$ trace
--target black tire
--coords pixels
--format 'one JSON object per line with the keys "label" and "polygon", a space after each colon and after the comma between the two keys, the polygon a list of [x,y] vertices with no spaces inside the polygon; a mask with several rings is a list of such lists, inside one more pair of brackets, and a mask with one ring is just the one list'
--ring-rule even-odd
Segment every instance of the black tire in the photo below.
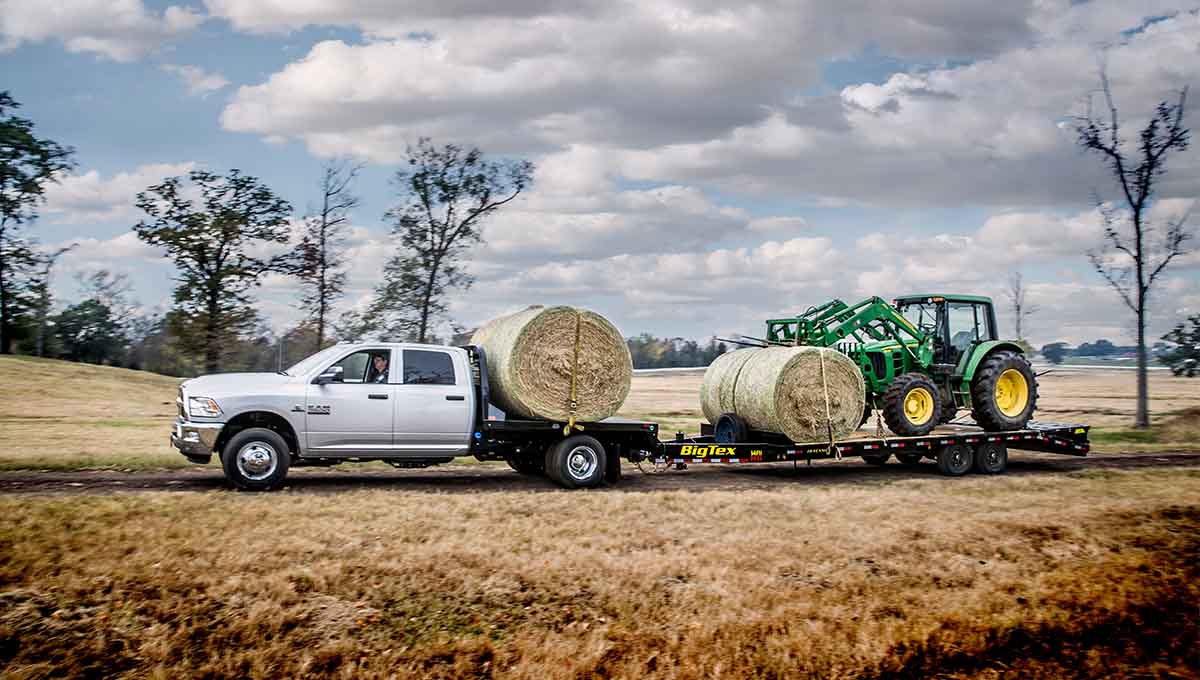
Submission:
{"label": "black tire", "polygon": [[869,396],[864,407],[864,412],[861,420],[858,427],[860,428],[867,423],[870,419],[873,413],[873,407]]}
{"label": "black tire", "polygon": [[986,431],[1007,431],[1024,429],[1035,411],[1038,394],[1036,377],[1027,359],[1019,353],[1008,351],[1001,351],[988,356],[977,370],[971,387],[973,419]]}
{"label": "black tire", "polygon": [[713,430],[715,443],[726,444],[744,442],[748,440],[748,429],[744,421],[734,413],[723,413],[718,418]]}
{"label": "black tire", "polygon": [[881,466],[886,464],[890,457],[890,453],[883,453],[881,454],[863,454],[862,459],[866,462],[872,465]]}
{"label": "black tire", "polygon": [[227,443],[221,456],[225,477],[236,487],[243,490],[264,491],[275,489],[282,485],[288,473],[291,455],[286,441],[275,431],[264,428],[249,428],[236,433]]}
{"label": "black tire", "polygon": [[895,455],[898,461],[903,465],[907,467],[914,467],[919,465],[923,457],[921,454],[901,453],[896,453]]}
{"label": "black tire", "polygon": [[943,475],[956,477],[964,475],[971,470],[973,463],[973,458],[971,450],[963,444],[952,444],[941,447],[937,455],[937,465],[939,470]]}
{"label": "black tire", "polygon": [[938,421],[939,425],[948,423],[954,420],[957,415],[958,408],[954,402],[953,398],[947,399],[945,395],[942,395],[942,405]]}
{"label": "black tire", "polygon": [[507,458],[506,461],[510,468],[522,475],[540,475],[544,474],[544,455],[535,454],[530,457],[521,456]]}
{"label": "black tire", "polygon": [[938,425],[938,416],[942,410],[940,392],[929,377],[919,373],[906,373],[894,379],[885,392],[883,413],[884,419],[891,431],[900,436],[922,436],[927,434]]}
{"label": "black tire", "polygon": [[974,470],[981,474],[1000,474],[1006,471],[1008,460],[1007,446],[998,442],[983,442],[975,448],[973,455]]}
{"label": "black tire", "polygon": [[602,444],[594,438],[586,435],[575,435],[562,440],[549,448],[545,456],[545,469],[547,476],[565,488],[590,488],[598,486],[603,483],[607,466],[607,454]]}

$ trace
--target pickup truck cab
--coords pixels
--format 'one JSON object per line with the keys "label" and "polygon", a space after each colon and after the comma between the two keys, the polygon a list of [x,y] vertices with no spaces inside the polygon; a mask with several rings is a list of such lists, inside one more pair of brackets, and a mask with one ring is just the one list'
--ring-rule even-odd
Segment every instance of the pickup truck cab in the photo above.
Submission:
{"label": "pickup truck cab", "polygon": [[582,424],[582,431],[567,431],[563,422],[509,420],[489,402],[485,353],[476,347],[449,347],[408,343],[342,343],[327,348],[278,373],[237,373],[202,376],[182,383],[177,400],[178,416],[169,440],[188,460],[205,465],[217,454],[228,480],[242,489],[264,490],[280,487],[292,466],[378,460],[400,467],[422,467],[449,462],[455,457],[473,456],[481,460],[504,460],[519,473],[542,474],[569,488],[594,486],[620,478],[620,456],[640,460],[658,446],[656,424],[616,419]]}

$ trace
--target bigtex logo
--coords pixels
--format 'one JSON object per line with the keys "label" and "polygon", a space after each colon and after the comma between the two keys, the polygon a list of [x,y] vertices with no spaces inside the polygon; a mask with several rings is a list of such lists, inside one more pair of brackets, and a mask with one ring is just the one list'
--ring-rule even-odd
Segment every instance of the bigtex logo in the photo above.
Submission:
{"label": "bigtex logo", "polygon": [[736,455],[736,447],[701,446],[693,445],[683,445],[680,450],[680,455],[688,455],[696,457],[712,457]]}

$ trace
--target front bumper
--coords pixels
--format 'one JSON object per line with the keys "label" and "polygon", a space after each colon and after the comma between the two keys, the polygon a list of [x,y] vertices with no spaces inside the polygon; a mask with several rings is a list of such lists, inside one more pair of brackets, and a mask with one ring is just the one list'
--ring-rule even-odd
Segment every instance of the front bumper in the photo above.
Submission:
{"label": "front bumper", "polygon": [[186,457],[194,462],[206,462],[210,460],[218,438],[224,426],[224,423],[199,423],[177,420],[170,436],[171,446],[177,449]]}

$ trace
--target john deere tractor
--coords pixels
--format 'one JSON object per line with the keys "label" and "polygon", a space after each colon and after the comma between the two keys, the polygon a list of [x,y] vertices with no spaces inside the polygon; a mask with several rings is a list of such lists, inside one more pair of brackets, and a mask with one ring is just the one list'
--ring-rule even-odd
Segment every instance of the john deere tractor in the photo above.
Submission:
{"label": "john deere tractor", "polygon": [[839,349],[859,365],[865,381],[867,395],[864,423],[874,408],[880,408],[890,430],[902,436],[925,435],[940,424],[954,419],[959,409],[970,409],[977,424],[987,431],[1023,430],[1036,408],[1037,380],[1019,344],[997,339],[995,314],[991,298],[965,295],[911,295],[898,298],[891,304],[876,296],[850,306],[838,299],[812,308],[795,318],[773,319],[767,322],[767,341],[772,344],[821,346]]}

